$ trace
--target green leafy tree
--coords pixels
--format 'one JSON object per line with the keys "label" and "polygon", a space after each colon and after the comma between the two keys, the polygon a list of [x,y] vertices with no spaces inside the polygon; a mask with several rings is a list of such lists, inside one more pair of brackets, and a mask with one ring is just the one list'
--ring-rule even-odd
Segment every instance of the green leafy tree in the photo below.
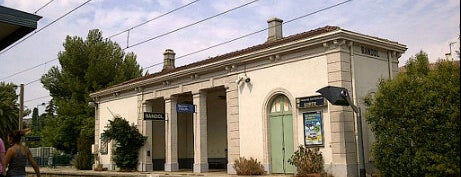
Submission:
{"label": "green leafy tree", "polygon": [[107,130],[104,130],[104,133],[108,140],[115,140],[116,147],[112,158],[118,167],[119,167],[124,171],[131,171],[136,169],[138,161],[138,153],[139,149],[143,146],[147,137],[144,137],[138,130],[134,124],[130,125],[128,121],[120,117],[115,117],[114,120],[109,120],[109,124]]}
{"label": "green leafy tree", "polygon": [[80,37],[74,36],[75,37],[67,36],[63,45],[65,50],[58,53],[59,62],[61,67],[52,67],[46,74],[42,76],[41,81],[52,97],[53,106],[49,108],[55,112],[47,114],[47,121],[42,133],[45,143],[71,154],[88,154],[90,153],[79,153],[85,151],[90,151],[90,147],[92,143],[89,143],[85,146],[77,146],[77,140],[83,138],[89,139],[88,141],[80,140],[83,142],[94,142],[94,108],[88,107],[88,102],[92,101],[89,95],[89,93],[141,76],[142,71],[136,61],[136,55],[132,53],[125,54],[118,44],[102,37],[102,33],[97,30],[90,30],[85,40]]}
{"label": "green leafy tree", "polygon": [[0,136],[6,143],[6,140],[7,134],[13,130],[17,130],[18,128],[18,117],[19,107],[17,103],[17,101],[18,95],[16,94],[15,85],[11,83],[6,84],[5,82],[0,82]]}
{"label": "green leafy tree", "polygon": [[372,152],[382,176],[460,176],[460,113],[459,109],[460,101],[460,69],[459,62],[441,60],[434,64],[429,64],[427,53],[421,52],[409,60],[404,71],[392,80],[381,80],[378,85],[378,89],[373,98],[369,96],[364,100],[368,106],[367,119],[376,138]]}

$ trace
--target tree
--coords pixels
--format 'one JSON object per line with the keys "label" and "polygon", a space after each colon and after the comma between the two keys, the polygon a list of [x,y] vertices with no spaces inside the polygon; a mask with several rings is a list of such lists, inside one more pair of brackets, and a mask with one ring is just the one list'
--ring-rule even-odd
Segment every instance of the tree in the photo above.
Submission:
{"label": "tree", "polygon": [[459,109],[460,101],[460,69],[459,62],[440,60],[434,65],[429,64],[428,55],[422,51],[409,60],[403,73],[399,74],[394,80],[381,80],[378,85],[378,90],[372,99],[371,95],[364,100],[368,106],[367,119],[376,138],[372,151],[374,157],[376,161],[376,166],[380,171],[382,176],[460,176],[460,113]]}
{"label": "tree", "polygon": [[[90,30],[86,39],[84,40],[80,37],[75,36],[73,37],[67,36],[63,45],[65,50],[58,53],[59,62],[61,67],[52,67],[46,74],[42,76],[41,81],[52,97],[53,106],[49,108],[56,113],[47,114],[47,122],[42,132],[45,143],[50,144],[54,147],[67,153],[76,154],[77,152],[90,151],[91,143],[88,143],[84,146],[77,146],[77,140],[85,137],[89,141],[81,140],[81,142],[94,142],[94,109],[88,106],[88,102],[92,101],[89,95],[89,93],[141,76],[142,70],[136,61],[136,55],[132,53],[125,54],[118,44],[102,37],[102,33],[97,30]],[[90,154],[88,153],[78,153],[81,154]]]}
{"label": "tree", "polygon": [[116,147],[112,158],[118,167],[119,167],[124,171],[131,171],[136,169],[138,161],[138,153],[139,149],[143,146],[145,141],[147,138],[142,135],[138,130],[134,124],[130,125],[128,121],[123,118],[119,117],[115,117],[113,121],[109,119],[109,124],[107,130],[104,130],[104,135],[110,140],[115,140]]}
{"label": "tree", "polygon": [[0,82],[0,136],[6,143],[7,141],[6,140],[7,134],[13,130],[17,130],[18,128],[18,118],[19,106],[17,102],[18,95],[16,94],[15,85],[11,83],[6,84],[5,82]]}

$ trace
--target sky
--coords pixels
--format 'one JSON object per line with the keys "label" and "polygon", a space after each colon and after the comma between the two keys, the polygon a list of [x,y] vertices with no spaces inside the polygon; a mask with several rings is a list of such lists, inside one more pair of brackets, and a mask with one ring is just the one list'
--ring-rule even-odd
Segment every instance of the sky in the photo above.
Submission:
{"label": "sky", "polygon": [[[0,82],[19,84],[24,83],[24,106],[31,109],[37,106],[42,113],[45,106],[38,106],[51,100],[48,92],[38,80],[53,66],[60,66],[56,56],[62,50],[66,36],[78,36],[85,39],[89,30],[100,29],[104,37],[116,42],[127,52],[135,52],[138,63],[146,72],[153,73],[161,71],[164,49],[172,49],[176,54],[176,67],[264,43],[267,39],[267,30],[239,39],[241,37],[267,28],[267,20],[276,17],[283,20],[283,36],[289,36],[329,25],[363,34],[386,39],[406,45],[408,49],[399,60],[399,66],[403,66],[408,59],[422,50],[426,52],[432,62],[445,58],[445,54],[450,52],[450,42],[453,54],[460,49],[460,0],[302,0],[53,0],[0,0],[0,5],[38,15],[42,17],[38,22],[37,30],[21,42],[15,43],[13,47],[0,51]],[[227,43],[199,52],[202,50],[221,43]]]}

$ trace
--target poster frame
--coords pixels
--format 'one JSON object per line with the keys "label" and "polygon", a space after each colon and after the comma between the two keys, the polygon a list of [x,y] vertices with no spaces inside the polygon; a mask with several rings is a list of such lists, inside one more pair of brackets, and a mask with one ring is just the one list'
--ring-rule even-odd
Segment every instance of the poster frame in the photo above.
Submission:
{"label": "poster frame", "polygon": [[[324,125],[323,120],[322,111],[310,111],[308,112],[304,112],[303,115],[303,124],[304,144],[309,147],[324,147],[325,142]],[[308,128],[308,126],[314,124],[318,124],[320,130],[316,131],[314,125],[314,128]],[[314,135],[315,139],[312,138]]]}

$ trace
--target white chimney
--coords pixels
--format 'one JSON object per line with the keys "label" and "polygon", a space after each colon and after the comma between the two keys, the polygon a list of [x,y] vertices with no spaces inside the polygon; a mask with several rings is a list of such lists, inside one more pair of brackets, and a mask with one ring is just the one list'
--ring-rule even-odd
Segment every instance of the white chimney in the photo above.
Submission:
{"label": "white chimney", "polygon": [[268,37],[267,41],[270,42],[272,42],[280,39],[283,37],[282,32],[282,24],[283,20],[276,18],[272,18],[267,21],[268,23]]}
{"label": "white chimney", "polygon": [[163,55],[164,55],[164,63],[163,70],[170,70],[175,68],[175,55],[174,51],[170,49],[166,49]]}

